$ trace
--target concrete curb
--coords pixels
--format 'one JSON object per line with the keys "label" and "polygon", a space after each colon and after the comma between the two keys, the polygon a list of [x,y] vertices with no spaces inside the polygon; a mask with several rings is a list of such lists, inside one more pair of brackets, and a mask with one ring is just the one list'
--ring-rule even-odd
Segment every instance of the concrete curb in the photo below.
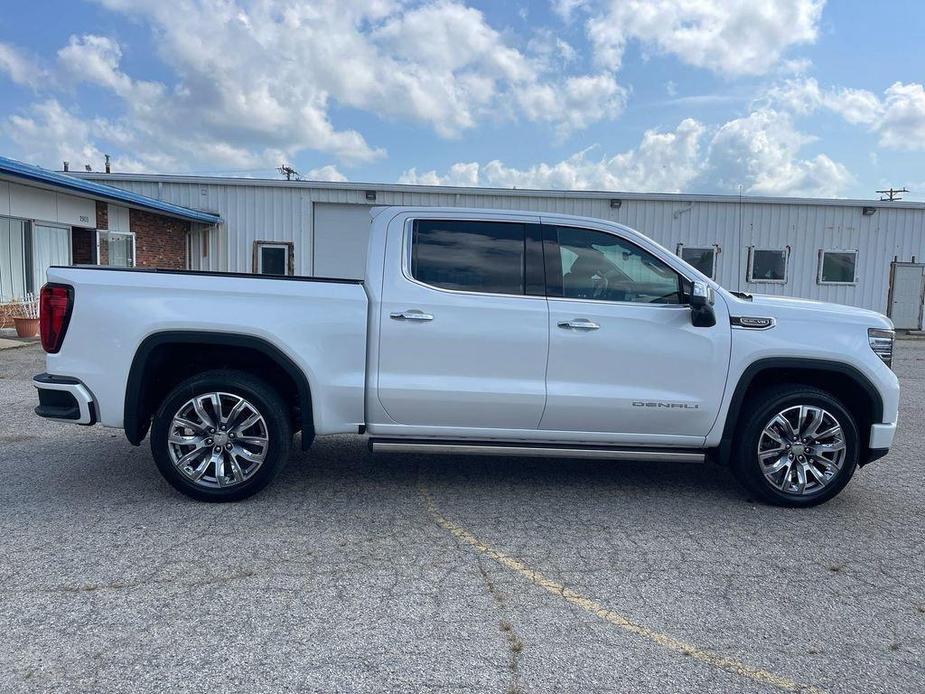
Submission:
{"label": "concrete curb", "polygon": [[38,340],[15,340],[0,338],[0,350],[14,349],[39,344]]}

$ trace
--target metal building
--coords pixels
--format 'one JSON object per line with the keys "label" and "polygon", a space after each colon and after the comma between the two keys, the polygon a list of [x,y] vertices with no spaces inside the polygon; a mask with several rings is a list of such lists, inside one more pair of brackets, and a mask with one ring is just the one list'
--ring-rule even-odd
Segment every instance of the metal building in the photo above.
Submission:
{"label": "metal building", "polygon": [[728,289],[817,299],[873,309],[891,315],[898,328],[921,329],[925,286],[925,203],[739,196],[464,188],[437,186],[316,182],[136,174],[80,174],[85,177],[166,202],[219,214],[224,222],[217,227],[192,230],[187,251],[189,268],[241,272],[283,272],[301,275],[363,277],[370,205],[452,206],[557,212],[613,220],[637,229],[682,256]]}

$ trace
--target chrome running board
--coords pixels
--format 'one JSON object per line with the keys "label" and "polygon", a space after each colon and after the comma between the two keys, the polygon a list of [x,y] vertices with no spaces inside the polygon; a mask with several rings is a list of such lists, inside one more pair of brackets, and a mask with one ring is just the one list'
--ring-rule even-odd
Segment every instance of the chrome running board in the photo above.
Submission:
{"label": "chrome running board", "polygon": [[688,449],[621,448],[572,445],[541,445],[517,443],[477,442],[453,442],[414,440],[380,440],[372,439],[369,446],[373,452],[432,454],[449,454],[495,456],[538,457],[638,461],[657,461],[695,463],[702,463],[705,459],[705,453]]}

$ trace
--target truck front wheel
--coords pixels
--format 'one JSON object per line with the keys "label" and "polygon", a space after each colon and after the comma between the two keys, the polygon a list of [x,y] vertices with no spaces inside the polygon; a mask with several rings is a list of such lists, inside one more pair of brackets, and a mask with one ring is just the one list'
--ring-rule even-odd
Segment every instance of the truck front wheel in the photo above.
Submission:
{"label": "truck front wheel", "polygon": [[854,417],[836,398],[817,388],[796,384],[783,384],[762,391],[752,398],[741,414],[732,463],[733,471],[740,482],[767,502],[781,506],[806,507],[822,503],[834,497],[846,486],[856,469],[859,455],[859,434]]}
{"label": "truck front wheel", "polygon": [[181,492],[197,500],[215,502],[237,501],[257,493],[273,480],[287,462],[292,436],[291,425],[286,407],[278,393],[265,382],[245,372],[230,370],[215,370],[198,374],[177,385],[163,401],[154,419],[151,436],[151,449],[158,468],[167,481]]}

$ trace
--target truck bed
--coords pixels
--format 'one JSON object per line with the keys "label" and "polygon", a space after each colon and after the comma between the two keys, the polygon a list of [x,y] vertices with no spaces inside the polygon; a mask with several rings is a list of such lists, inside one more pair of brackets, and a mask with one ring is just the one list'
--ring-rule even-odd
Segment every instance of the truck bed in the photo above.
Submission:
{"label": "truck bed", "polygon": [[47,372],[67,374],[80,379],[93,394],[99,421],[106,426],[123,427],[125,395],[133,360],[140,345],[153,335],[175,331],[200,333],[221,332],[256,338],[285,354],[311,381],[316,434],[356,431],[364,421],[364,395],[368,301],[362,282],[357,280],[143,269],[127,269],[81,266],[48,268],[48,281],[74,287],[74,307],[61,351],[48,355]]}

